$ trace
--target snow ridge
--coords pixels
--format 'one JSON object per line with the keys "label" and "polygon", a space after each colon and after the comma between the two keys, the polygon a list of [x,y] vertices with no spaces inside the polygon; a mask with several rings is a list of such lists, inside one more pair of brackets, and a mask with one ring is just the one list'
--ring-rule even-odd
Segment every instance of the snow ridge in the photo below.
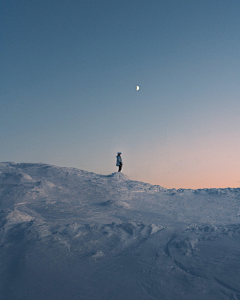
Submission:
{"label": "snow ridge", "polygon": [[16,163],[0,163],[0,294],[4,300],[21,299],[179,299],[224,299],[240,299],[240,228],[239,216],[240,188],[188,190],[184,189],[168,189],[158,186],[131,180],[126,175],[117,172],[106,176],[73,168],[65,168],[44,164]]}

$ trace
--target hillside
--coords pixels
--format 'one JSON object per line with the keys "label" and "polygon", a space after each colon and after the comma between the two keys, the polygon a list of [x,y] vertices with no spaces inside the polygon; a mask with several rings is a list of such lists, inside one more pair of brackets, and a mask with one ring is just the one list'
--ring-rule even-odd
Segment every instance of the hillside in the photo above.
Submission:
{"label": "hillside", "polygon": [[73,168],[65,168],[42,164],[30,164],[0,163],[0,300],[86,300],[90,299],[99,300],[133,300],[162,299],[181,300],[200,300],[240,299],[240,188],[188,190],[182,189],[169,189],[131,180],[123,174],[116,173],[106,176],[92,173]]}

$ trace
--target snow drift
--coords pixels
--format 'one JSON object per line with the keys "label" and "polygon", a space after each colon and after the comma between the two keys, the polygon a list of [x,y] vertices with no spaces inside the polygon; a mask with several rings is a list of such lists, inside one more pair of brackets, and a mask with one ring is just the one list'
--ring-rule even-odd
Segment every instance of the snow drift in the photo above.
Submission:
{"label": "snow drift", "polygon": [[157,299],[198,300],[240,299],[240,188],[191,190],[179,189],[169,189],[131,180],[123,174],[115,173],[105,176],[71,168],[63,168],[42,164],[26,164],[0,163],[0,300],[34,300],[125,299]]}

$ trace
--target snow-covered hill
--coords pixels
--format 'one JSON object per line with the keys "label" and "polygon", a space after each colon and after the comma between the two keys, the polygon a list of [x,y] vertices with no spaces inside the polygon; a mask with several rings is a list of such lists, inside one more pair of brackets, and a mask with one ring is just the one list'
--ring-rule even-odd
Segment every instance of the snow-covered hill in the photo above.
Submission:
{"label": "snow-covered hill", "polygon": [[133,300],[137,299],[200,300],[240,299],[240,189],[226,189],[178,190],[165,188],[131,180],[123,174],[116,173],[106,176],[96,174],[72,168],[63,168],[42,164],[28,164],[0,163],[0,300],[86,300],[90,299],[99,300]]}

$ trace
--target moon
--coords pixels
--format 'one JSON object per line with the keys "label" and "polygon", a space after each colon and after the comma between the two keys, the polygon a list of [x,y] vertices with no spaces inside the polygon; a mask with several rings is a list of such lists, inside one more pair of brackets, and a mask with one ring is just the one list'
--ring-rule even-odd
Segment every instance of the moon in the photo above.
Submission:
{"label": "moon", "polygon": [[136,86],[136,91],[139,91],[140,87],[139,89],[139,86]]}

